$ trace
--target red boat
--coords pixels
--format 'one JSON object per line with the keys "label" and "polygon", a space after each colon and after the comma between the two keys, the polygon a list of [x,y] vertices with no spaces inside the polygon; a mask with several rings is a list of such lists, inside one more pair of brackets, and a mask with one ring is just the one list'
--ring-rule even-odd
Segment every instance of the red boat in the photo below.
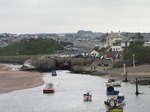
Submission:
{"label": "red boat", "polygon": [[54,93],[55,91],[53,87],[53,84],[51,83],[47,83],[45,89],[43,89],[43,93]]}

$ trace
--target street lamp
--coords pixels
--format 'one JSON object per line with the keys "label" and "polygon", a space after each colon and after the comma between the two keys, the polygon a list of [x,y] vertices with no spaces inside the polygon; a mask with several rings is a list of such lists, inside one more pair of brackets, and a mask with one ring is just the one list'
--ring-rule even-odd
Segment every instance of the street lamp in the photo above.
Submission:
{"label": "street lamp", "polygon": [[135,54],[134,53],[132,54],[133,60],[133,66],[135,69]]}

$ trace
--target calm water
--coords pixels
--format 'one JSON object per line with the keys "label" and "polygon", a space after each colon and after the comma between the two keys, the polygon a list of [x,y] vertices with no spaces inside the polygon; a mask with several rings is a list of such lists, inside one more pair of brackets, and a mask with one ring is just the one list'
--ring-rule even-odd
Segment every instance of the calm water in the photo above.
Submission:
{"label": "calm water", "polygon": [[[43,80],[46,82],[52,82],[54,85],[56,92],[53,94],[43,94],[42,91],[45,86],[45,85],[39,87],[28,89],[17,91],[12,92],[7,94],[0,94],[0,112],[105,112],[105,107],[103,102],[107,99],[106,93],[106,89],[105,82],[108,80],[100,77],[87,75],[77,74],[72,74],[68,71],[57,71],[58,75],[59,76],[53,77],[52,77],[50,73],[43,73]],[[124,94],[126,98],[126,105],[124,108],[124,112],[149,112],[150,108],[150,88],[147,87],[149,86],[140,86],[139,91],[145,93],[138,96],[135,95],[135,85],[133,85],[124,83],[123,82],[122,87],[118,87],[114,89],[120,90],[120,94]],[[93,97],[92,102],[83,102],[83,93],[90,90],[92,91],[92,93]]]}

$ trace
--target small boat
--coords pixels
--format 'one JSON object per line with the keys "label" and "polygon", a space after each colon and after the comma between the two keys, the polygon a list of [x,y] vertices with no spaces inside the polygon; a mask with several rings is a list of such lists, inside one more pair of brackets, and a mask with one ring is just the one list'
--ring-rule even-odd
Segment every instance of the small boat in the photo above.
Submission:
{"label": "small boat", "polygon": [[115,78],[109,77],[108,82],[111,82],[109,83],[114,82],[117,80],[113,79]]}
{"label": "small boat", "polygon": [[92,95],[88,92],[85,94],[83,94],[84,101],[92,101]]}
{"label": "small boat", "polygon": [[54,70],[51,72],[52,76],[57,76],[56,70]]}
{"label": "small boat", "polygon": [[53,87],[53,84],[51,83],[47,83],[45,87],[45,89],[43,89],[43,93],[54,93],[55,91]]}
{"label": "small boat", "polygon": [[119,93],[119,91],[114,90],[114,87],[110,85],[108,86],[107,87],[107,92],[106,90],[107,95],[118,95]]}
{"label": "small boat", "polygon": [[117,87],[121,86],[121,82],[119,81],[117,81],[113,78],[109,77],[108,82],[106,82],[106,86],[112,85],[111,86]]}
{"label": "small boat", "polygon": [[106,101],[104,101],[104,103],[106,107],[106,112],[123,112],[123,108],[118,102],[117,98],[113,97],[111,98],[110,98]]}
{"label": "small boat", "polygon": [[116,87],[120,87],[121,86],[121,82],[119,81],[114,81],[116,82],[113,82],[109,83],[111,82],[106,82],[106,86],[110,86],[109,85]]}

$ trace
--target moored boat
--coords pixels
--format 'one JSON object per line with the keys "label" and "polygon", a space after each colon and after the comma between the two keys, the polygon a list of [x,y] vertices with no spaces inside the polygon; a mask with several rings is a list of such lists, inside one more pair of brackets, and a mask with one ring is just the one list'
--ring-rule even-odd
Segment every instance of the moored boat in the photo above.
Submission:
{"label": "moored boat", "polygon": [[112,85],[111,86],[117,87],[121,86],[121,82],[119,81],[117,81],[113,78],[109,77],[108,82],[106,82],[106,86]]}
{"label": "moored boat", "polygon": [[117,98],[113,97],[111,98],[110,98],[106,101],[104,101],[104,103],[106,107],[106,112],[123,112],[123,108],[118,102]]}
{"label": "moored boat", "polygon": [[120,81],[117,81],[113,82],[106,82],[106,86],[110,86],[109,85],[116,87],[120,87],[121,86],[121,82]]}
{"label": "moored boat", "polygon": [[51,72],[52,76],[57,76],[56,70],[54,70]]}
{"label": "moored boat", "polygon": [[83,94],[84,101],[92,101],[92,95],[88,92],[85,94]]}
{"label": "moored boat", "polygon": [[45,87],[45,89],[43,89],[43,93],[54,93],[55,91],[53,87],[53,84],[51,83],[47,83]]}
{"label": "moored boat", "polygon": [[118,95],[119,93],[119,91],[114,90],[114,87],[110,85],[108,86],[107,87],[107,92],[106,90],[107,95]]}

